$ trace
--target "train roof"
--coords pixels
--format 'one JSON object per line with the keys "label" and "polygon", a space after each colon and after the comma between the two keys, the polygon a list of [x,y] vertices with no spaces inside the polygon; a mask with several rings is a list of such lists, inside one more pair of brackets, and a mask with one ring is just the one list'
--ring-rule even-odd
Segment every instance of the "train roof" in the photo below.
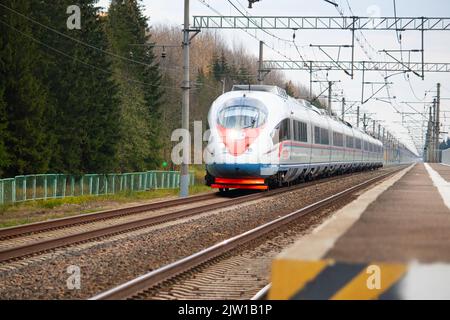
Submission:
{"label": "train roof", "polygon": [[232,87],[232,91],[254,91],[267,92],[275,94],[287,100],[289,96],[287,95],[286,90],[283,89],[277,86],[267,85],[235,85]]}

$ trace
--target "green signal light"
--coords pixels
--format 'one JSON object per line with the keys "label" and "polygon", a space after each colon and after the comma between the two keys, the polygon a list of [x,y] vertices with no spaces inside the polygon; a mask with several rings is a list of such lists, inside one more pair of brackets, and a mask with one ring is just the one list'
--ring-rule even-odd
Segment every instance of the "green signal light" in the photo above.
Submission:
{"label": "green signal light", "polygon": [[165,168],[169,165],[168,164],[165,160],[162,164],[162,167]]}

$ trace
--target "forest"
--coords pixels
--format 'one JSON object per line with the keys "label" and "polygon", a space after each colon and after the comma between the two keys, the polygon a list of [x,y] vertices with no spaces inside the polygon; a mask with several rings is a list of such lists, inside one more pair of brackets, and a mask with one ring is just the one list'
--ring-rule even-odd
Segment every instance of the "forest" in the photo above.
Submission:
{"label": "forest", "polygon": [[[180,126],[181,120],[182,34],[179,26],[163,25],[150,25],[151,18],[144,15],[144,8],[139,0],[112,1],[107,11],[101,11],[96,0],[78,0],[82,22],[79,29],[69,29],[67,8],[72,5],[72,1],[62,0],[51,2],[39,0],[9,0],[0,2],[0,177],[42,173],[67,173],[72,174],[95,173],[130,172],[158,169],[167,166],[176,170],[170,162],[170,155],[173,144],[170,140],[171,132]],[[191,122],[202,120],[206,130],[207,112],[212,102],[224,91],[229,91],[234,83],[256,83],[257,57],[247,52],[242,45],[230,45],[217,33],[203,31],[192,41],[191,56]],[[294,96],[307,96],[307,88],[286,79],[282,73],[273,71],[266,76],[265,83],[281,86]]]}

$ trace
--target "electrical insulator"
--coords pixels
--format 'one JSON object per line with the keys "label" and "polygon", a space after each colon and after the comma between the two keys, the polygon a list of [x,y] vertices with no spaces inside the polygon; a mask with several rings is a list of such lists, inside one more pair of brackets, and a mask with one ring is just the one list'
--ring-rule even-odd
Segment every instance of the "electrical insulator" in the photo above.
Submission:
{"label": "electrical insulator", "polygon": [[249,4],[248,8],[251,9],[252,9],[253,2],[254,3],[259,1],[261,0],[248,0]]}

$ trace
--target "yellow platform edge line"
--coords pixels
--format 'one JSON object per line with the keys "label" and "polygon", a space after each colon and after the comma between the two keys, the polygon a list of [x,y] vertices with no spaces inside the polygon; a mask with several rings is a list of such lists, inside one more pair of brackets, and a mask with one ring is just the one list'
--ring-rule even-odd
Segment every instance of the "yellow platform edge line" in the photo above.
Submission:
{"label": "yellow platform edge line", "polygon": [[333,264],[334,260],[303,261],[284,259],[273,260],[271,279],[272,286],[268,296],[268,300],[286,300],[292,297],[296,293],[300,291],[306,284],[312,280],[325,268],[329,265]]}
{"label": "yellow platform edge line", "polygon": [[370,300],[379,298],[379,296],[385,292],[400,279],[407,271],[408,267],[403,264],[372,263],[367,265],[361,272],[335,294],[331,298],[331,300]]}

